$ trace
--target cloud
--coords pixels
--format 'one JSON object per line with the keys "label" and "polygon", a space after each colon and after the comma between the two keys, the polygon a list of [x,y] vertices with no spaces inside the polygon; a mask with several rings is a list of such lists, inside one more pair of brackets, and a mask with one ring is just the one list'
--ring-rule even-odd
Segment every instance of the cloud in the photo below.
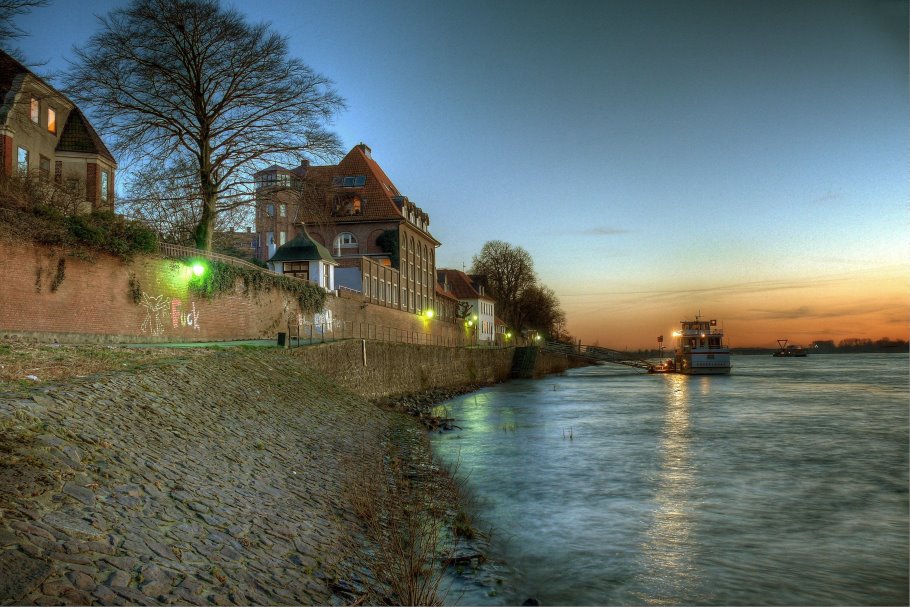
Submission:
{"label": "cloud", "polygon": [[811,204],[819,204],[821,205],[834,203],[842,199],[841,193],[837,193],[830,191],[811,200]]}
{"label": "cloud", "polygon": [[603,226],[586,229],[581,232],[584,234],[599,236],[611,236],[630,233],[630,231],[626,229]]}

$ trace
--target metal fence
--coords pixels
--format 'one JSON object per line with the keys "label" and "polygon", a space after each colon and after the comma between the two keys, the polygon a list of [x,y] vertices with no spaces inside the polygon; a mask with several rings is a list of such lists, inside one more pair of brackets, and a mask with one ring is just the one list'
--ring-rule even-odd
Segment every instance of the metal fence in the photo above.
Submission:
{"label": "metal fence", "polygon": [[184,246],[167,243],[159,243],[159,250],[162,256],[173,258],[202,258],[240,267],[244,267],[256,270],[261,272],[294,280],[299,280],[306,283],[316,285],[316,282],[309,280],[305,280],[289,274],[278,273],[263,267],[234,257]]}
{"label": "metal fence", "polygon": [[450,347],[509,347],[516,344],[487,341],[475,342],[471,336],[444,336],[416,331],[408,331],[394,327],[365,322],[343,321],[335,321],[331,323],[304,323],[300,325],[288,324],[286,338],[288,347],[348,339],[365,339],[379,341]]}

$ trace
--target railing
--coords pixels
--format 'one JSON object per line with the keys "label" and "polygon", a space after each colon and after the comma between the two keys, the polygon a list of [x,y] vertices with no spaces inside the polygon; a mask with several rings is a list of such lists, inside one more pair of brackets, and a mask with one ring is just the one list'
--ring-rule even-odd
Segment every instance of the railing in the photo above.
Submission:
{"label": "railing", "polygon": [[648,369],[652,367],[651,363],[623,352],[595,346],[569,344],[558,342],[545,342],[540,346],[543,350],[586,358],[593,361],[619,364],[644,369]]}
{"label": "railing", "polygon": [[394,327],[363,322],[345,321],[335,321],[331,323],[318,323],[288,324],[287,329],[288,343],[289,347],[348,339],[366,339],[379,341],[450,347],[478,347],[482,348],[509,347],[515,344],[504,345],[488,341],[474,342],[473,337],[463,335],[447,336],[404,330]]}

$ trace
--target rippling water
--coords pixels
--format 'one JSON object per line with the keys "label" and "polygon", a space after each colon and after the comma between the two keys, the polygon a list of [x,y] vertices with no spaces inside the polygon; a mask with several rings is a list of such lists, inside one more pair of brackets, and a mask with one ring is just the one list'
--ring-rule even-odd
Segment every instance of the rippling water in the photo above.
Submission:
{"label": "rippling water", "polygon": [[908,604],[908,406],[910,371],[907,354],[871,355],[816,355],[801,359],[780,359],[769,356],[736,356],[731,376],[697,377],[646,374],[614,365],[576,369],[564,376],[514,381],[454,399],[444,404],[463,430],[433,436],[434,451],[445,461],[457,463],[469,489],[477,497],[484,527],[493,528],[492,552],[500,564],[487,567],[479,582],[461,584],[448,600],[465,604],[519,604],[530,596],[545,604],[704,604],[747,605]]}

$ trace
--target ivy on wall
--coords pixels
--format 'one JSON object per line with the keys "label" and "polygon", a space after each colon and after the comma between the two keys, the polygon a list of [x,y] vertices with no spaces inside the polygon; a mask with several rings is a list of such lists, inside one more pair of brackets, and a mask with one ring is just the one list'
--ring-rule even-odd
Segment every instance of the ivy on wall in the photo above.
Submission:
{"label": "ivy on wall", "polygon": [[189,292],[209,300],[219,295],[233,292],[237,279],[242,280],[245,294],[256,294],[274,289],[281,289],[296,296],[301,309],[308,313],[316,313],[324,308],[326,293],[321,287],[299,280],[279,275],[271,274],[247,267],[232,265],[217,261],[206,261],[207,269],[202,275],[191,279],[188,286]]}
{"label": "ivy on wall", "polygon": [[400,260],[399,257],[400,253],[399,242],[399,231],[396,229],[386,230],[377,238],[376,243],[384,253],[389,254],[391,263],[393,268],[399,269]]}

